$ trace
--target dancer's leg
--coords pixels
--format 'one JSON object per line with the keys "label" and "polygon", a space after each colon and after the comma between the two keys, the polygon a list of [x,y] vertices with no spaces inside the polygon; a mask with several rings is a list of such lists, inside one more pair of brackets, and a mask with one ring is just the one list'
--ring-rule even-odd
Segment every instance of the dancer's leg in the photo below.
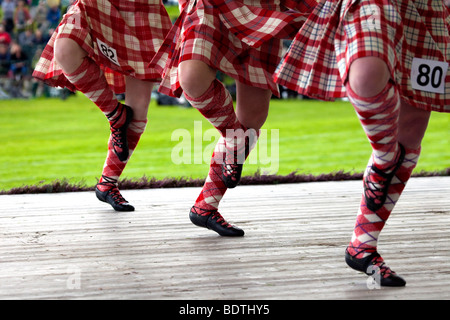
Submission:
{"label": "dancer's leg", "polygon": [[[241,230],[228,224],[221,216],[218,212],[219,204],[227,189],[222,177],[222,164],[226,151],[225,142],[225,138],[221,137],[215,148],[211,161],[209,173],[200,194],[191,210],[190,217],[195,224],[213,229],[220,234],[225,235],[241,236],[245,233]],[[257,133],[267,118],[269,103],[271,95],[270,91],[247,86],[237,82],[237,104],[236,111],[240,120],[247,126]],[[258,135],[251,136],[255,138],[249,146],[247,156],[255,145]],[[213,223],[216,220],[220,220],[220,227],[214,227],[218,225]]]}
{"label": "dancer's leg", "polygon": [[372,147],[371,165],[367,171],[364,183],[366,204],[372,211],[381,208],[384,203],[389,182],[395,172],[397,164],[401,163],[402,153],[398,143],[398,121],[400,109],[400,99],[397,87],[388,79],[389,72],[385,63],[377,58],[369,57],[355,60],[350,69],[349,80],[346,86],[349,99],[353,105]]}
{"label": "dancer's leg", "polygon": [[[371,274],[372,270],[367,270],[368,267],[377,267],[380,274],[381,285],[388,286],[405,286],[405,281],[396,275],[384,262],[377,252],[378,237],[412,173],[420,154],[420,145],[428,123],[429,112],[419,110],[401,101],[394,85],[386,80],[386,70],[379,65],[371,73],[365,70],[365,75],[370,78],[371,75],[376,82],[371,85],[369,80],[365,87],[359,88],[355,83],[362,84],[350,74],[350,80],[347,86],[350,100],[354,106],[373,148],[373,153],[364,177],[365,191],[362,200],[351,242],[346,252],[346,261],[354,269]],[[365,69],[362,65],[354,64],[360,68],[358,72]],[[367,68],[368,59],[361,60]],[[383,197],[378,197],[377,192],[383,192]],[[358,93],[351,87],[353,82],[356,89]],[[364,74],[356,72],[352,75],[360,75]],[[381,61],[378,60],[372,67]],[[370,189],[375,185],[376,189]],[[404,151],[399,153],[398,149]],[[385,80],[380,84],[381,79]],[[385,88],[381,88],[384,83]]]}
{"label": "dancer's leg", "polygon": [[126,133],[129,123],[133,117],[131,108],[118,102],[101,69],[74,40],[67,38],[60,38],[55,41],[55,58],[57,62],[61,67],[65,76],[77,89],[88,97],[92,102],[96,104],[105,115],[110,122],[113,145],[113,149],[122,162],[128,158],[128,148],[127,144]]}
{"label": "dancer's leg", "polygon": [[128,127],[127,135],[129,151],[129,155],[126,161],[121,161],[116,157],[112,147],[111,137],[108,144],[109,147],[101,178],[97,186],[96,192],[100,199],[111,204],[116,211],[133,211],[134,207],[132,206],[123,198],[118,189],[118,180],[137,145],[141,136],[146,129],[148,108],[150,102],[152,86],[152,82],[143,81],[130,77],[126,77],[126,84],[125,103],[133,109],[134,116]]}
{"label": "dancer's leg", "polygon": [[236,112],[238,120],[247,130],[244,132],[238,131],[226,138],[226,154],[224,163],[222,167],[222,175],[226,185],[229,188],[234,188],[239,183],[244,163],[250,152],[254,147],[259,136],[259,131],[267,119],[269,109],[269,105],[272,94],[270,90],[250,86],[237,81],[236,86],[237,91]]}

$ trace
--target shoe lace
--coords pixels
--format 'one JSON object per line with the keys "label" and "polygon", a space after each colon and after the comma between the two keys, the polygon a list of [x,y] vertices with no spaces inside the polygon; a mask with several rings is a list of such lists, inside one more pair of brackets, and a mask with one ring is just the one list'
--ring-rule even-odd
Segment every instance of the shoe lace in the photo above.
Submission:
{"label": "shoe lace", "polygon": [[[396,273],[389,268],[386,264],[383,258],[378,254],[370,261],[369,267],[367,269],[371,271],[381,275],[384,278],[388,277],[392,274]],[[357,259],[356,256],[366,253],[373,254],[377,250],[373,248],[362,248],[358,249],[352,246],[351,247],[356,253],[351,256]]]}
{"label": "shoe lace", "polygon": [[371,265],[377,268],[376,271],[384,278],[388,277],[392,274],[395,274],[395,272],[390,269],[386,264],[381,256],[377,256],[379,257],[375,257],[371,262]]}
{"label": "shoe lace", "polygon": [[243,165],[239,164],[229,164],[225,163],[223,167],[224,168],[223,172],[224,176],[229,177],[231,177],[233,180],[236,179],[238,178],[236,177],[238,173],[239,167]]}
{"label": "shoe lace", "polygon": [[213,219],[215,220],[223,226],[231,227],[231,226],[223,217],[218,211],[217,209],[210,210],[196,207],[193,207],[195,213],[201,216],[207,216],[211,215],[211,219]]}
{"label": "shoe lace", "polygon": [[[249,140],[246,136],[244,145],[238,150],[237,147],[230,148],[226,148],[226,153],[223,165],[223,176],[230,177],[234,180],[236,180],[240,170],[243,166],[243,163],[240,163],[241,161],[246,159],[249,153]],[[242,154],[244,157],[244,159],[241,159]]]}
{"label": "shoe lace", "polygon": [[386,191],[386,183],[390,177],[372,166],[365,179],[365,193],[367,198],[373,199],[374,202],[379,203],[381,202],[381,199]]}
{"label": "shoe lace", "polygon": [[373,201],[375,203],[380,205],[383,200],[384,196],[386,196],[390,182],[404,159],[405,150],[403,146],[399,144],[399,149],[396,161],[389,167],[383,170],[377,168],[374,163],[369,169],[364,180],[364,190],[365,196]]}
{"label": "shoe lace", "polygon": [[98,182],[98,185],[107,186],[107,187],[112,188],[117,187],[118,180],[117,182],[117,180],[107,176],[104,175],[103,174],[100,182]]}
{"label": "shoe lace", "polygon": [[118,204],[126,203],[128,202],[124,199],[119,190],[117,187],[115,187],[111,189],[109,193],[114,201],[114,202]]}
{"label": "shoe lace", "polygon": [[231,226],[223,217],[218,211],[216,211],[212,213],[212,217],[210,218],[214,219],[223,226],[231,227]]}
{"label": "shoe lace", "polygon": [[119,147],[117,148],[123,149],[122,134],[123,134],[121,128],[116,127],[116,123],[117,124],[119,120],[123,118],[123,115],[126,111],[125,106],[124,106],[119,103],[118,103],[116,107],[112,112],[107,115],[107,117],[110,121],[111,136],[114,147]]}
{"label": "shoe lace", "polygon": [[122,131],[120,128],[116,128],[111,126],[111,137],[113,145],[116,148],[123,149],[122,135]]}

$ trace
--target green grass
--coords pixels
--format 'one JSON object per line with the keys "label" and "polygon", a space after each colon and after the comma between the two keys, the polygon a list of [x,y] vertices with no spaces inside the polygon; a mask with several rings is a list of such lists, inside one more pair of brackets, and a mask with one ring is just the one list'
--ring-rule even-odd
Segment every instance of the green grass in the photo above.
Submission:
{"label": "green grass", "polygon": [[[58,99],[10,100],[0,101],[0,139],[2,146],[0,157],[0,191],[27,185],[40,185],[59,180],[93,186],[100,177],[107,150],[106,145],[109,134],[108,123],[100,110],[80,93],[64,101]],[[248,161],[254,163],[244,166],[244,175],[251,175],[256,172],[286,175],[295,171],[299,174],[311,174],[316,175],[341,171],[352,173],[362,172],[370,155],[370,147],[350,103],[341,101],[327,103],[311,100],[272,100],[268,121],[263,128],[268,138],[267,153],[263,137]],[[125,169],[122,178],[137,179],[144,177],[162,179],[170,177],[204,178],[207,172],[212,144],[208,137],[211,132],[214,137],[218,136],[209,123],[194,108],[161,107],[152,102],[149,111],[149,123],[139,145]],[[450,126],[450,115],[433,113],[423,144],[422,156],[416,171],[442,171],[450,166],[449,130]],[[175,164],[171,153],[177,148],[190,143],[191,147],[185,155],[190,164]],[[205,154],[203,162],[199,153],[193,154],[194,146]],[[181,133],[185,133],[184,140],[177,140]],[[269,142],[279,134],[273,145]],[[201,125],[202,131],[197,130]]]}
{"label": "green grass", "polygon": [[179,9],[178,5],[165,5],[165,8],[168,14],[172,20],[176,19],[179,15]]}

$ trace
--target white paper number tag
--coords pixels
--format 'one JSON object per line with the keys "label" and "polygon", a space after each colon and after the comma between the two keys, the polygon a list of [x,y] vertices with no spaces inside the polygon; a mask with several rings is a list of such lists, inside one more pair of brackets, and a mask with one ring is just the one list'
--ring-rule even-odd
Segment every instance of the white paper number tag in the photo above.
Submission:
{"label": "white paper number tag", "polygon": [[412,88],[417,90],[430,92],[444,94],[445,92],[445,88],[447,71],[449,66],[447,62],[443,62],[437,61],[418,58],[414,58],[412,63],[411,76],[411,80]]}
{"label": "white paper number tag", "polygon": [[96,39],[97,41],[98,46],[103,55],[105,56],[111,61],[117,65],[119,65],[117,58],[117,53],[115,49],[111,47],[110,47],[105,43],[98,39]]}

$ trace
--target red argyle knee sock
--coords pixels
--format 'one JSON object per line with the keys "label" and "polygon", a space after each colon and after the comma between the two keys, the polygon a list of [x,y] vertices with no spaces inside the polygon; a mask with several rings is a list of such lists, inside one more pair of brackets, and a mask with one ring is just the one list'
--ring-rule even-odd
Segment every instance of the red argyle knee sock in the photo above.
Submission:
{"label": "red argyle knee sock", "polygon": [[252,149],[254,148],[260,135],[260,130],[250,129],[245,130],[241,129],[228,131],[225,140],[226,151],[225,162],[227,164],[244,164],[244,163]]}
{"label": "red argyle knee sock", "polygon": [[389,82],[387,86],[381,93],[374,97],[366,98],[360,97],[350,89],[350,85],[347,84],[346,88],[350,102],[352,103],[359,118],[362,126],[371,144],[373,151],[373,161],[377,168],[383,170],[387,170],[395,164],[398,157],[399,151],[397,139],[398,133],[398,119],[400,107],[400,100],[398,92],[395,86]]}
{"label": "red argyle knee sock", "polygon": [[[399,169],[397,170],[390,186],[389,186],[387,199],[383,207],[375,212],[370,210],[366,207],[364,195],[362,198],[360,208],[357,216],[355,228],[353,234],[348,250],[351,255],[357,255],[356,258],[363,258],[376,250],[379,235],[390,215],[416,165],[420,155],[420,147],[417,150],[405,148],[405,157]],[[369,166],[373,165],[370,160]]]}
{"label": "red argyle knee sock", "polygon": [[111,141],[111,136],[108,145],[108,151],[103,170],[101,179],[100,179],[98,187],[100,191],[104,191],[109,189],[117,185],[118,180],[137,145],[139,141],[141,136],[145,130],[147,122],[147,120],[132,120],[128,128],[127,134],[129,150],[129,155],[127,160],[123,162],[119,160],[113,151]]}
{"label": "red argyle knee sock", "polygon": [[217,210],[219,206],[220,201],[225,193],[227,189],[222,179],[222,172],[221,165],[223,162],[226,150],[225,147],[225,142],[223,137],[221,137],[217,143],[212,156],[209,172],[202,189],[194,205],[195,207],[200,208],[206,210]]}
{"label": "red argyle knee sock", "polygon": [[81,92],[100,108],[100,109],[115,127],[119,127],[126,121],[126,114],[123,110],[123,105],[118,103],[115,94],[110,87],[101,69],[93,60],[88,57],[85,57],[81,65],[71,74],[65,74],[66,78]]}
{"label": "red argyle knee sock", "polygon": [[[203,187],[194,205],[195,207],[200,208],[204,210],[217,210],[219,206],[220,202],[224,195],[227,190],[227,188],[222,178],[222,173],[221,164],[223,163],[226,153],[225,139],[221,137],[218,142],[214,150],[211,161],[208,175],[206,179]],[[247,156],[256,145],[256,141],[250,145],[249,151],[246,156]],[[255,139],[259,138],[256,135]]]}
{"label": "red argyle knee sock", "polygon": [[204,94],[197,98],[192,98],[185,94],[186,99],[217,129],[219,130],[222,136],[226,136],[228,130],[245,129],[238,120],[234,110],[232,97],[229,92],[219,80],[215,79],[209,88]]}

